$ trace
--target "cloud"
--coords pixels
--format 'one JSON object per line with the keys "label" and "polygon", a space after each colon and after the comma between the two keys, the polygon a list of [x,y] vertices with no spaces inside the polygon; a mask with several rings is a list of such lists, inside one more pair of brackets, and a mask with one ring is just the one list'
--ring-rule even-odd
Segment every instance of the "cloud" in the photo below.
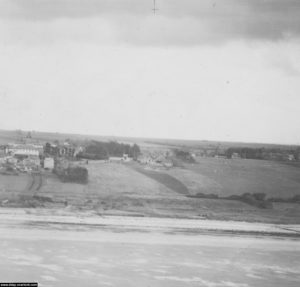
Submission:
{"label": "cloud", "polygon": [[[215,0],[164,0],[156,0],[159,10],[155,16],[152,12],[153,0],[26,0],[5,0],[0,2],[0,20],[7,22],[15,21],[21,21],[21,25],[40,25],[51,26],[51,22],[63,24],[68,22],[67,27],[71,33],[70,37],[68,31],[62,24],[59,29],[53,25],[53,31],[66,30],[64,39],[72,38],[72,34],[76,34],[75,26],[81,26],[86,29],[82,39],[91,41],[102,42],[103,33],[90,34],[89,26],[93,32],[104,22],[112,36],[117,36],[116,40],[135,45],[177,45],[218,44],[239,39],[276,41],[300,37],[300,0],[229,0],[225,1]],[[14,34],[14,29],[8,29]],[[76,40],[81,40],[79,35]],[[47,37],[47,33],[43,36]]]}
{"label": "cloud", "polygon": [[136,14],[146,14],[151,12],[152,6],[152,1],[138,0],[30,0],[26,1],[18,0],[5,0],[1,2],[1,10],[0,15],[5,18],[24,19],[36,21],[36,20],[49,21],[61,18],[78,18],[99,17],[106,13],[121,14],[125,13]]}

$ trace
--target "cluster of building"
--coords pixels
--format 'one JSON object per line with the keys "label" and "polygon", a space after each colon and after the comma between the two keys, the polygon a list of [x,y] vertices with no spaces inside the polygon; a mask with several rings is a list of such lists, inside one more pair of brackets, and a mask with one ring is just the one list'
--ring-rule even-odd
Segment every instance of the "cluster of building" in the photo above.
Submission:
{"label": "cluster of building", "polygon": [[55,143],[51,143],[47,142],[44,146],[44,148],[43,165],[44,169],[50,169],[50,170],[54,169],[55,161],[57,161],[57,159],[63,159],[67,161],[74,159],[78,153],[82,151],[83,149],[82,147],[78,147],[73,144],[69,142],[65,142],[61,144],[57,142]]}
{"label": "cluster of building", "polygon": [[[69,142],[60,143],[56,141],[52,143],[48,142],[43,145],[32,143],[24,143],[20,144],[14,143],[0,146],[0,172],[4,170],[8,167],[16,171],[25,172],[37,171],[43,168],[49,170],[55,169],[57,164],[62,167],[69,166],[77,157],[79,153],[85,152],[85,148]],[[168,168],[173,167],[172,157],[170,155],[170,151],[153,151],[140,154],[137,160],[140,164],[149,165],[155,167],[164,167]],[[111,156],[104,162],[129,162],[134,159],[127,154],[123,154],[122,156]]]}
{"label": "cluster of building", "polygon": [[29,143],[24,143],[20,144],[14,143],[3,145],[0,146],[0,171],[4,172],[8,169],[23,172],[39,171],[42,168],[52,170],[55,164],[55,157],[70,158],[74,158],[78,150],[72,145],[68,143],[60,144],[53,144],[47,143],[44,145]]}
{"label": "cluster of building", "polygon": [[168,168],[173,167],[173,161],[171,160],[169,152],[153,152],[151,153],[145,153],[139,156],[137,160],[140,164],[147,165],[155,167],[164,167]]}
{"label": "cluster of building", "polygon": [[43,153],[43,149],[44,149],[42,145],[32,144],[18,144],[12,143],[14,144],[0,145],[0,168],[2,172],[7,170],[7,169],[11,170],[15,170],[23,172],[28,172],[40,169],[41,163],[41,156]]}
{"label": "cluster of building", "polygon": [[73,144],[68,142],[64,142],[63,144],[55,143],[51,143],[47,142],[44,147],[44,153],[49,156],[54,157],[60,157],[71,158],[75,158],[77,154],[83,150],[83,148],[81,147],[77,147]]}

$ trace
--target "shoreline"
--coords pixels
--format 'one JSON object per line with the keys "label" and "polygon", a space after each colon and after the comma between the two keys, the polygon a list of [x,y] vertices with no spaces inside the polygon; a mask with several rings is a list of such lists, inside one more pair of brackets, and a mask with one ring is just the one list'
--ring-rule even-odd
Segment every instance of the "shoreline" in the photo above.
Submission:
{"label": "shoreline", "polygon": [[231,221],[210,220],[199,218],[195,219],[148,217],[144,217],[125,215],[99,215],[89,212],[72,212],[64,210],[40,209],[0,208],[0,226],[16,228],[15,227],[35,229],[70,230],[108,230],[121,233],[130,232],[157,232],[169,234],[206,235],[211,234],[229,236],[244,236],[264,237],[268,236],[275,237],[284,237],[296,239],[300,239],[300,224],[275,224],[255,222]]}

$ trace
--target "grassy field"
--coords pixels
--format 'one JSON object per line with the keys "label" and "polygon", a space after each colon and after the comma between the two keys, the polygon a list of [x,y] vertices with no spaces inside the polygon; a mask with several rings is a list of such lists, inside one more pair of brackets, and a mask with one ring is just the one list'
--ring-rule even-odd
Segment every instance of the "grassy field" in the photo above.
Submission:
{"label": "grassy field", "polygon": [[198,158],[196,164],[185,164],[183,168],[170,168],[172,169],[159,168],[151,169],[147,168],[135,167],[135,169],[169,187],[173,190],[183,194],[189,194],[193,195],[197,193],[216,194],[220,196],[241,195],[244,193],[257,193],[261,192],[266,193],[267,197],[278,197],[287,198],[300,193],[300,168],[296,166],[270,161],[238,159],[233,160],[213,158]]}
{"label": "grassy field", "polygon": [[[262,192],[266,193],[268,197],[289,197],[300,193],[300,168],[272,161],[236,159],[232,160],[213,158],[198,158],[198,164],[186,166],[187,170],[192,173],[193,179],[195,179],[194,174],[199,175],[200,179],[194,187],[194,191],[197,187],[199,191],[205,193],[216,193],[222,196],[226,196],[235,194],[239,195],[245,193]],[[177,176],[181,176],[179,172]]]}
{"label": "grassy field", "polygon": [[89,180],[88,184],[62,183],[58,180],[56,176],[52,174],[48,174],[43,186],[37,195],[51,197],[54,201],[67,202],[68,206],[84,209],[92,209],[101,212],[108,210],[112,212],[126,211],[135,212],[139,212],[143,210],[149,201],[159,199],[178,198],[181,196],[176,193],[162,184],[122,164],[114,163],[108,163],[94,162],[90,161],[89,165],[85,166],[89,169]]}
{"label": "grassy field", "polygon": [[19,197],[19,195],[24,193],[31,183],[31,177],[25,174],[15,175],[1,175],[0,173],[0,205],[3,201],[4,203],[8,200],[17,200]]}
{"label": "grassy field", "polygon": [[17,176],[11,175],[4,175],[0,174],[0,189],[2,192],[20,192],[26,189],[26,188],[29,183],[30,178],[26,175],[25,174],[21,174]]}
{"label": "grassy field", "polygon": [[[56,209],[66,209],[75,211],[86,210],[100,215],[105,214],[117,214],[141,216],[155,216],[181,218],[193,218],[198,217],[211,219],[255,221],[262,222],[300,223],[300,204],[275,203],[273,209],[262,209],[237,201],[193,198],[186,197],[186,192],[192,194],[207,187],[209,192],[223,191],[221,176],[209,178],[208,174],[209,170],[206,170],[206,175],[200,173],[202,166],[198,165],[188,165],[184,169],[174,168],[175,169],[142,172],[137,170],[137,166],[114,163],[91,162],[86,166],[89,170],[89,184],[63,183],[53,174],[49,172],[44,173],[41,187],[28,190],[30,183],[30,176],[26,175],[14,176],[1,176],[0,202],[6,202],[1,206],[35,207],[44,207]],[[232,173],[231,180],[234,183],[236,174],[232,170],[226,174]],[[274,177],[278,176],[275,166],[272,168]],[[33,202],[29,200],[30,195],[37,197]],[[211,163],[208,167],[214,168],[217,163]],[[224,182],[230,184],[229,178]],[[249,163],[250,168],[254,163]]]}
{"label": "grassy field", "polygon": [[190,192],[186,185],[184,184],[179,180],[175,177],[163,171],[162,172],[150,169],[151,168],[146,168],[142,167],[139,165],[133,165],[134,169],[140,173],[145,175],[154,180],[162,184],[166,187],[180,194],[187,195],[191,194],[190,193]]}

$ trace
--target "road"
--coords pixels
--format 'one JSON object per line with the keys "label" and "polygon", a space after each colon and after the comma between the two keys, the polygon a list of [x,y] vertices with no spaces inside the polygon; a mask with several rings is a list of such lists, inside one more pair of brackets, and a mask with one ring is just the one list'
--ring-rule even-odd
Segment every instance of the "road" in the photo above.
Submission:
{"label": "road", "polygon": [[37,222],[23,222],[7,224],[1,220],[0,227],[0,281],[36,281],[42,286],[175,286],[233,287],[268,286],[300,286],[300,243],[299,238],[244,235],[206,234],[178,232],[177,228],[169,229],[143,229],[130,231],[129,229],[103,227],[56,223],[42,225]]}

